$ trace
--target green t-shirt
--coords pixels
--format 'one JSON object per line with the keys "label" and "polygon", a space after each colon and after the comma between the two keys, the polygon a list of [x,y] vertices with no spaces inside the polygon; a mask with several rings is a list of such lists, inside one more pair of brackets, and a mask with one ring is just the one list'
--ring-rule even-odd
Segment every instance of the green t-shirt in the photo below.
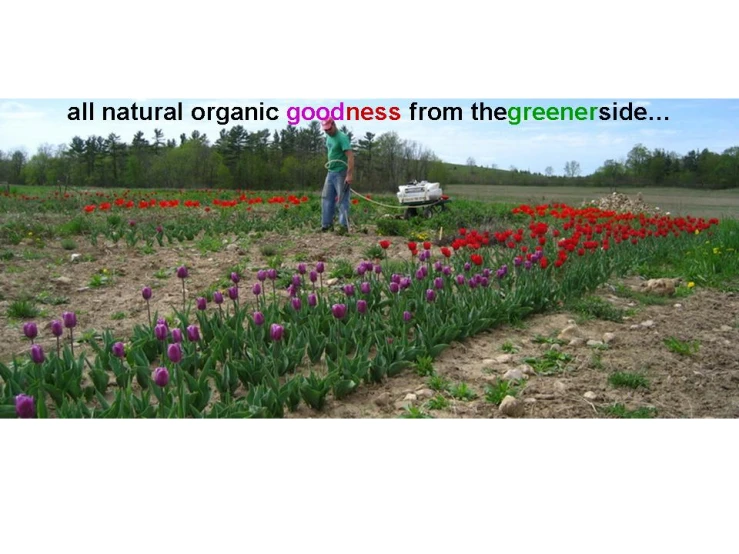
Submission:
{"label": "green t-shirt", "polygon": [[[345,151],[352,149],[351,144],[347,135],[337,130],[337,133],[333,137],[329,135],[326,136],[326,144],[329,164],[328,169],[329,172],[341,172],[347,170],[348,166],[346,165],[348,161]],[[333,160],[339,160],[345,163],[336,162]]]}

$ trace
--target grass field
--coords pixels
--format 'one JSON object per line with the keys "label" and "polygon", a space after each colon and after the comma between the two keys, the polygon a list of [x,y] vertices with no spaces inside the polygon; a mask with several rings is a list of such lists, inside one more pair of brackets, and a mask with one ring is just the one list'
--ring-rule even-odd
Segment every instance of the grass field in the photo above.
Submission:
{"label": "grass field", "polygon": [[[690,215],[698,217],[716,217],[722,219],[739,219],[739,189],[719,190],[705,190],[674,188],[618,188],[617,192],[634,197],[641,191],[644,203],[660,208],[664,213],[668,211],[673,215]],[[494,202],[523,203],[535,203],[562,202],[572,205],[578,205],[610,194],[611,188],[595,187],[540,187],[518,186],[476,185],[446,185],[443,191],[453,197]]]}

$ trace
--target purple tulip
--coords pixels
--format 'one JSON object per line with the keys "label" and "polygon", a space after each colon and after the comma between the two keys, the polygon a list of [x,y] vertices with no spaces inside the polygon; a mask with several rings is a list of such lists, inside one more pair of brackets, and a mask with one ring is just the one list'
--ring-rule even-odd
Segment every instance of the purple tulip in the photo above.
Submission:
{"label": "purple tulip", "polygon": [[264,324],[265,322],[265,318],[262,312],[256,311],[258,312],[254,312],[253,316],[253,320],[255,324],[255,325],[260,326]]}
{"label": "purple tulip", "polygon": [[158,325],[162,325],[166,327],[168,330],[168,325],[166,319],[162,318],[157,319],[157,323]]}
{"label": "purple tulip", "polygon": [[183,339],[182,329],[178,328],[174,328],[171,333],[172,337],[172,341],[175,343],[181,343]]}
{"label": "purple tulip", "polygon": [[355,289],[354,285],[350,284],[348,284],[344,286],[344,291],[346,295],[350,297],[354,295],[355,293]]}
{"label": "purple tulip", "polygon": [[62,315],[62,319],[65,327],[70,329],[75,327],[77,324],[77,320],[75,312],[64,312]]}
{"label": "purple tulip", "polygon": [[273,268],[271,268],[267,270],[267,277],[271,280],[273,281],[277,279],[277,271]]}
{"label": "purple tulip", "polygon": [[362,264],[361,264],[357,267],[356,271],[359,276],[363,276],[365,274],[366,270],[366,269],[363,262]]}
{"label": "purple tulip", "polygon": [[393,273],[391,277],[391,282],[395,283],[400,284],[401,278],[402,277],[398,274]]}
{"label": "purple tulip", "polygon": [[434,268],[436,272],[440,272],[442,269],[442,264],[440,261],[436,261],[434,264]]}
{"label": "purple tulip", "polygon": [[157,225],[156,232],[159,234],[163,233],[163,228],[160,224],[158,227]]}
{"label": "purple tulip", "polygon": [[317,304],[317,297],[315,293],[311,293],[308,297],[308,303],[309,307],[315,307]]}
{"label": "purple tulip", "polygon": [[156,338],[160,341],[166,341],[168,334],[168,329],[165,325],[161,324],[157,324],[154,329],[154,333]]}
{"label": "purple tulip", "polygon": [[220,291],[216,291],[213,295],[213,299],[215,303],[219,305],[223,303],[224,299],[223,295]]}
{"label": "purple tulip", "polygon": [[419,268],[416,272],[416,279],[419,280],[419,281],[424,279],[424,273],[422,268]]}
{"label": "purple tulip", "polygon": [[171,362],[175,363],[179,363],[182,358],[182,351],[181,347],[179,343],[174,343],[169,345],[167,352],[169,358]]}
{"label": "purple tulip", "polygon": [[316,263],[316,267],[315,269],[318,274],[322,274],[323,273],[325,269],[324,262],[320,262],[320,261]]}
{"label": "purple tulip", "polygon": [[368,282],[362,282],[360,286],[361,293],[366,295],[370,293],[371,287],[370,283]]}
{"label": "purple tulip", "polygon": [[292,284],[290,284],[287,288],[288,295],[291,297],[297,297],[299,291],[299,287],[297,287]]}
{"label": "purple tulip", "polygon": [[451,276],[452,272],[452,268],[449,266],[445,266],[442,271],[445,276]]}
{"label": "purple tulip", "polygon": [[142,289],[141,293],[144,300],[148,301],[152,296],[152,289],[147,286]]}
{"label": "purple tulip", "polygon": [[345,304],[334,304],[332,307],[332,313],[334,317],[338,319],[342,319],[344,318],[346,314],[347,308]]}
{"label": "purple tulip", "polygon": [[28,418],[34,418],[36,414],[35,401],[33,397],[24,394],[20,394],[15,397],[15,410],[19,418],[27,419]]}
{"label": "purple tulip", "polygon": [[295,287],[299,287],[301,284],[302,283],[300,275],[296,274],[292,276],[292,285]]}
{"label": "purple tulip", "polygon": [[475,279],[471,278],[468,281],[469,288],[471,289],[475,289],[477,286],[477,282]]}
{"label": "purple tulip", "polygon": [[136,223],[134,220],[129,220],[129,226],[131,227],[135,227]]}
{"label": "purple tulip", "polygon": [[382,266],[378,264],[376,266],[375,264],[373,269],[375,274],[379,274],[378,275],[382,273]]}
{"label": "purple tulip", "polygon": [[432,289],[427,289],[426,294],[426,299],[428,302],[432,302],[436,299],[436,294],[434,290]]}
{"label": "purple tulip", "polygon": [[303,263],[299,263],[297,267],[298,271],[301,275],[304,275],[305,274],[307,269],[305,264]]}
{"label": "purple tulip", "polygon": [[356,306],[357,310],[360,314],[364,314],[367,312],[368,306],[367,302],[363,299],[359,299],[357,302]]}
{"label": "purple tulip", "polygon": [[190,342],[196,342],[200,340],[200,336],[199,329],[196,325],[191,325],[187,327],[187,337]]}
{"label": "purple tulip", "polygon": [[267,276],[267,272],[264,270],[258,270],[257,274],[257,278],[260,282],[264,282],[266,280]]}
{"label": "purple tulip", "polygon": [[523,259],[519,256],[518,256],[514,258],[514,265],[515,267],[519,267],[522,265]]}
{"label": "purple tulip", "polygon": [[424,266],[421,267],[421,271],[422,271],[424,277],[426,277],[428,274],[428,267],[424,265]]}
{"label": "purple tulip", "polygon": [[154,381],[156,385],[163,388],[168,384],[169,380],[169,373],[166,367],[157,367],[154,372]]}
{"label": "purple tulip", "polygon": [[456,281],[459,286],[464,285],[465,281],[465,277],[461,274],[458,274],[456,277]]}
{"label": "purple tulip", "polygon": [[112,351],[113,355],[119,358],[124,358],[125,356],[125,351],[124,344],[121,342],[117,342],[112,345]]}
{"label": "purple tulip", "polygon": [[489,268],[485,268],[483,271],[483,276],[489,278],[491,274],[491,270]]}
{"label": "purple tulip", "polygon": [[486,277],[482,277],[479,282],[480,286],[481,286],[484,288],[488,287],[489,283],[489,279]]}
{"label": "purple tulip", "polygon": [[291,300],[291,304],[293,308],[296,312],[300,310],[302,306],[301,299],[297,297],[293,297]]}
{"label": "purple tulip", "polygon": [[230,299],[234,301],[238,299],[239,296],[238,287],[233,286],[235,287],[230,287],[228,290],[228,295]]}
{"label": "purple tulip", "polygon": [[403,277],[400,282],[400,288],[402,289],[406,289],[410,287],[411,285],[411,279],[407,277]]}
{"label": "purple tulip", "polygon": [[528,260],[524,262],[524,267],[526,270],[530,270],[532,267],[532,262]]}
{"label": "purple tulip", "polygon": [[54,336],[58,338],[62,336],[63,334],[63,327],[62,322],[58,320],[55,320],[51,322],[51,331]]}
{"label": "purple tulip", "polygon": [[272,324],[270,328],[270,336],[272,340],[276,342],[281,340],[283,335],[284,327],[278,324]]}
{"label": "purple tulip", "polygon": [[391,282],[389,286],[390,292],[394,294],[398,293],[400,289],[399,285],[397,283],[393,282]]}
{"label": "purple tulip", "polygon": [[180,266],[177,270],[177,277],[181,279],[185,279],[188,277],[189,273],[186,267],[183,265],[184,266]]}
{"label": "purple tulip", "polygon": [[42,346],[35,344],[31,346],[30,353],[32,361],[37,364],[41,364],[45,361],[45,357]]}
{"label": "purple tulip", "polygon": [[412,316],[411,312],[407,311],[404,311],[403,315],[403,319],[405,322],[409,322],[412,318]]}
{"label": "purple tulip", "polygon": [[23,325],[23,330],[26,337],[32,340],[37,337],[38,333],[38,329],[36,323],[28,322]]}
{"label": "purple tulip", "polygon": [[262,291],[260,283],[255,283],[252,289],[252,291],[255,296],[259,296],[260,295]]}
{"label": "purple tulip", "polygon": [[310,281],[314,283],[318,280],[318,273],[314,270],[312,270],[309,274]]}
{"label": "purple tulip", "polygon": [[471,268],[471,264],[468,262],[467,261],[464,265],[464,270],[465,272],[469,272]]}
{"label": "purple tulip", "polygon": [[206,310],[207,306],[207,301],[204,297],[200,297],[196,299],[197,309],[202,311]]}
{"label": "purple tulip", "polygon": [[434,287],[437,289],[443,289],[444,285],[444,281],[443,278],[439,277],[438,277],[434,279]]}

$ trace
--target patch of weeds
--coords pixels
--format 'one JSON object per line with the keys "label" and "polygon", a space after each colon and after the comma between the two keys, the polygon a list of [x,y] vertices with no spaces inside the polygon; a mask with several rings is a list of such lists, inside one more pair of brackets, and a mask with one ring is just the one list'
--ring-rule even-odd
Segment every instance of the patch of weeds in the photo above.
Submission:
{"label": "patch of weeds", "polygon": [[378,245],[372,245],[364,250],[363,255],[366,258],[371,260],[380,258],[379,259],[383,258],[383,249]]}
{"label": "patch of weeds", "polygon": [[695,340],[691,341],[682,341],[672,336],[667,338],[663,342],[670,351],[683,356],[691,356],[698,352],[700,345],[699,341]]}
{"label": "patch of weeds", "polygon": [[505,379],[497,378],[494,382],[486,387],[485,392],[485,397],[486,401],[498,406],[506,396],[516,396],[520,393],[524,386],[522,383],[514,383]]}
{"label": "patch of weeds", "polygon": [[17,300],[9,304],[7,311],[7,317],[15,319],[26,319],[38,317],[41,313],[40,309],[30,300]]}
{"label": "patch of weeds", "polygon": [[8,261],[14,258],[14,253],[11,251],[7,250],[0,253],[0,260],[4,261]]}
{"label": "patch of weeds", "polygon": [[603,370],[604,368],[601,355],[599,352],[593,352],[590,362],[590,367],[599,370]]}
{"label": "patch of weeds", "polygon": [[573,356],[567,353],[554,350],[549,350],[541,356],[525,358],[524,362],[528,364],[534,369],[536,373],[543,375],[550,375],[559,373],[566,370],[569,363],[573,360]]}
{"label": "patch of weeds", "polygon": [[645,305],[666,305],[671,301],[670,298],[635,291],[628,287],[622,284],[617,284],[615,287],[615,295],[624,298],[628,298]]}
{"label": "patch of weeds", "polygon": [[157,279],[167,279],[172,274],[172,270],[170,269],[165,268],[161,268],[154,273],[154,277]]}
{"label": "patch of weeds", "polygon": [[299,252],[294,255],[294,258],[295,262],[307,262],[309,258],[308,254],[303,252]]}
{"label": "patch of weeds", "polygon": [[427,409],[432,410],[441,410],[446,409],[449,405],[449,401],[442,395],[436,395],[428,401],[426,405]]}
{"label": "patch of weeds", "polygon": [[379,235],[388,236],[403,236],[407,235],[409,228],[407,221],[403,220],[384,218],[382,218],[377,220],[376,228]]}
{"label": "patch of weeds", "polygon": [[511,341],[507,341],[501,346],[501,350],[505,353],[511,353],[509,354],[515,353],[519,351],[519,348],[514,345]]}
{"label": "patch of weeds", "polygon": [[266,258],[268,258],[276,256],[278,252],[276,247],[272,245],[262,245],[260,248],[260,253]]}
{"label": "patch of weeds", "polygon": [[77,244],[73,239],[69,238],[65,238],[60,241],[61,247],[65,250],[73,250],[77,248]]}
{"label": "patch of weeds", "polygon": [[114,320],[118,321],[122,320],[126,318],[126,316],[125,312],[117,312],[111,315],[111,319]]}
{"label": "patch of weeds", "polygon": [[281,255],[278,254],[273,256],[267,260],[267,267],[271,269],[279,270],[283,263],[283,259]]}
{"label": "patch of weeds", "polygon": [[647,378],[641,374],[630,372],[615,372],[608,377],[608,381],[612,386],[619,387],[625,387],[635,389],[642,387],[649,389],[649,382]]}
{"label": "patch of weeds", "polygon": [[653,418],[657,416],[657,412],[656,408],[650,407],[643,407],[632,410],[627,409],[622,403],[617,403],[613,405],[603,408],[603,411],[608,415],[619,418],[636,419],[642,419]]}
{"label": "patch of weeds", "polygon": [[438,375],[434,375],[429,378],[428,383],[429,388],[435,391],[440,392],[444,392],[448,391],[450,385],[449,381]]}
{"label": "patch of weeds", "polygon": [[196,246],[202,255],[204,255],[210,252],[220,252],[224,246],[220,238],[216,235],[206,235],[197,241]]}
{"label": "patch of weeds", "polygon": [[140,250],[140,252],[144,255],[151,255],[155,253],[155,248],[151,245],[144,245]]}
{"label": "patch of weeds", "polygon": [[415,372],[420,376],[431,376],[435,375],[435,371],[433,365],[433,358],[427,356],[425,357],[420,357],[416,360],[415,367]]}
{"label": "patch of weeds", "polygon": [[69,298],[64,296],[56,296],[52,295],[49,291],[43,291],[36,296],[36,300],[42,304],[51,305],[61,305],[69,303]]}
{"label": "patch of weeds", "polygon": [[461,400],[468,401],[477,398],[477,394],[465,383],[461,383],[449,388],[449,392],[452,397]]}
{"label": "patch of weeds", "polygon": [[330,273],[330,278],[342,278],[349,279],[354,276],[355,268],[349,261],[341,259],[336,261],[333,269]]}
{"label": "patch of weeds", "polygon": [[556,344],[563,345],[567,344],[567,340],[559,339],[553,336],[546,337],[542,335],[536,335],[532,341],[533,343],[540,344]]}
{"label": "patch of weeds", "polygon": [[22,258],[27,261],[32,261],[42,259],[46,257],[45,255],[38,252],[35,252],[31,250],[24,250],[22,254]]}
{"label": "patch of weeds", "polygon": [[623,322],[624,310],[613,306],[611,303],[596,296],[590,296],[584,298],[578,299],[568,304],[568,308],[578,314],[585,319],[597,319],[618,322]]}
{"label": "patch of weeds", "polygon": [[97,288],[109,285],[112,281],[113,277],[111,273],[107,269],[103,269],[97,273],[93,274],[88,284],[89,287],[93,288]]}
{"label": "patch of weeds", "polygon": [[417,419],[424,419],[433,418],[433,416],[422,411],[419,407],[413,406],[406,406],[403,414],[399,416],[400,418]]}
{"label": "patch of weeds", "polygon": [[91,254],[84,254],[81,259],[84,262],[95,262],[96,260],[95,256]]}
{"label": "patch of weeds", "polygon": [[103,339],[103,334],[94,329],[89,329],[84,331],[83,330],[77,341],[80,343],[84,343],[101,342]]}
{"label": "patch of weeds", "polygon": [[14,265],[8,265],[5,270],[8,274],[15,274],[24,272],[25,270],[23,267]]}

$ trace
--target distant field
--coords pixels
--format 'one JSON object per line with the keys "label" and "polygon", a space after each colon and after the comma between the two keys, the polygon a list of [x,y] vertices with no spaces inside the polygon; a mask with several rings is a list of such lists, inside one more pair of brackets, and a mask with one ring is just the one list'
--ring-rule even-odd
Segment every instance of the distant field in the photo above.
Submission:
{"label": "distant field", "polygon": [[[692,215],[698,217],[717,217],[721,219],[739,219],[739,189],[722,190],[712,191],[676,188],[618,188],[618,192],[634,198],[641,191],[643,201],[649,205],[658,207],[663,211],[668,211],[673,215]],[[553,201],[566,203],[575,206],[611,194],[611,189],[600,187],[546,187],[479,185],[446,185],[443,191],[449,195],[474,200],[522,203],[547,203]]]}

